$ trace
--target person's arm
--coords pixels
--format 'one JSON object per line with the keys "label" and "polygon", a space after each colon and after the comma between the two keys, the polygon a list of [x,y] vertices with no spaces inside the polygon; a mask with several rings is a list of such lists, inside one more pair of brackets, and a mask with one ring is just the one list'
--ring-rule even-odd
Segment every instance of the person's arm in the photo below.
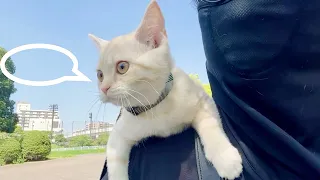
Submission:
{"label": "person's arm", "polygon": [[299,23],[300,9],[302,2],[299,0],[286,0],[282,1],[276,0],[257,0],[253,1],[249,0],[216,0],[216,2],[205,2],[210,0],[199,0],[198,13],[205,53],[207,58],[209,69],[212,64],[223,63],[228,64],[228,67],[238,76],[249,78],[265,71],[280,63],[278,55],[286,48],[290,47],[290,40]]}
{"label": "person's arm", "polygon": [[208,75],[214,98],[221,111],[221,115],[229,136],[238,145],[238,149],[243,152],[244,172],[244,177],[250,174],[253,179],[313,179],[320,176],[320,160],[318,155],[320,151],[319,140],[320,114],[318,109],[320,94],[319,74],[320,42],[320,0],[311,0],[307,3],[299,0],[285,0],[281,1],[275,0],[222,0],[210,3],[205,0],[200,0],[198,10],[204,48],[206,54]]}

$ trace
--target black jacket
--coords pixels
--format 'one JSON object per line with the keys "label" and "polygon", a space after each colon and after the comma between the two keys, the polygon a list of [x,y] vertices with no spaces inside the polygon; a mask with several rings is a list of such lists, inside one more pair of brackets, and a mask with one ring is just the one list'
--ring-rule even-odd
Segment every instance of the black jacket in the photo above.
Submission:
{"label": "black jacket", "polygon": [[[242,154],[244,171],[240,179],[247,180],[320,180],[320,0],[314,0],[216,0],[209,2],[202,0],[198,5],[199,19],[207,62],[207,71],[213,93],[213,97],[219,109],[225,130],[229,138]],[[131,180],[210,180],[219,179],[215,171],[204,159],[203,152],[194,130],[190,129],[182,133],[165,139],[157,138],[151,138],[132,150],[129,171]],[[100,177],[105,180],[106,168]]]}

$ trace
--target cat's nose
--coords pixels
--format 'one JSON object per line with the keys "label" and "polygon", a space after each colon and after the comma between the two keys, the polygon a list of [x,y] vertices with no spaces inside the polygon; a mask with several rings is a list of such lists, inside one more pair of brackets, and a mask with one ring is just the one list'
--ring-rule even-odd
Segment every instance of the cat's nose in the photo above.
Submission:
{"label": "cat's nose", "polygon": [[101,91],[106,94],[108,93],[106,92],[110,89],[110,85],[109,87],[101,87]]}

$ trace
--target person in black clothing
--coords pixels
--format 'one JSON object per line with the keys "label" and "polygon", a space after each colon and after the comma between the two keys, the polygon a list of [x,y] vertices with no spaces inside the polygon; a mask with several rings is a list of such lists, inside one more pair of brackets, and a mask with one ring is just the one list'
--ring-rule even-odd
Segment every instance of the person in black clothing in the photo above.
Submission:
{"label": "person in black clothing", "polygon": [[[224,128],[233,145],[237,147],[242,154],[244,170],[239,180],[320,180],[320,174],[320,11],[320,0],[303,1],[299,0],[197,0],[199,21],[201,29],[204,49],[207,60],[206,64],[208,76],[213,93],[213,98],[217,104]],[[181,133],[167,138],[150,138],[144,142],[142,146],[137,146],[132,149],[129,166],[130,180],[213,180],[220,179],[215,170],[205,159],[202,147],[197,135],[193,129],[189,129]],[[107,168],[104,167],[100,180],[107,180]]]}

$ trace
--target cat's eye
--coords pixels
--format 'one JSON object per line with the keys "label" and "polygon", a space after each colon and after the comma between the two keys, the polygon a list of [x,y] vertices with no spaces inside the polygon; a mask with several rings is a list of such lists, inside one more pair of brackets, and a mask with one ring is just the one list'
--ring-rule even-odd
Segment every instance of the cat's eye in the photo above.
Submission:
{"label": "cat's eye", "polygon": [[124,74],[128,71],[129,67],[129,63],[125,61],[121,61],[117,63],[117,67],[116,68],[118,73],[120,74]]}
{"label": "cat's eye", "polygon": [[102,82],[104,77],[103,74],[104,73],[100,70],[98,70],[97,73],[97,78],[98,78],[100,82]]}

